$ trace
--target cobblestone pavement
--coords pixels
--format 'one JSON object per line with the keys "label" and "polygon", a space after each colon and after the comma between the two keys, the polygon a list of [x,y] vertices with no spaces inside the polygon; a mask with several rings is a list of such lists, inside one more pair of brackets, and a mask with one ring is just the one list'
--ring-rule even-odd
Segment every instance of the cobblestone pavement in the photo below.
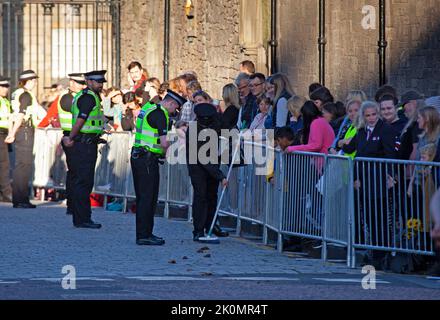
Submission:
{"label": "cobblestone pavement", "polygon": [[[50,284],[60,282],[63,277],[62,268],[67,265],[75,266],[77,280],[84,283],[96,281],[103,285],[111,282],[118,287],[133,286],[133,282],[155,284],[159,288],[163,288],[163,282],[183,283],[188,286],[188,281],[203,288],[206,284],[206,280],[212,281],[211,287],[227,287],[234,283],[246,283],[234,295],[226,294],[222,295],[220,289],[217,296],[210,290],[203,296],[209,298],[256,298],[253,286],[266,280],[274,283],[267,292],[286,285],[302,287],[307,283],[321,290],[332,285],[336,289],[339,284],[356,283],[356,290],[362,290],[360,282],[363,276],[360,270],[351,270],[342,263],[324,263],[319,260],[294,257],[288,254],[280,254],[271,248],[246,240],[234,237],[222,239],[220,244],[200,244],[192,241],[192,225],[185,221],[169,220],[156,218],[155,234],[166,238],[166,245],[162,247],[140,247],[135,245],[135,216],[131,214],[111,213],[98,209],[94,210],[93,219],[104,225],[101,230],[76,229],[72,226],[71,217],[65,215],[65,207],[55,204],[42,204],[35,210],[12,209],[10,205],[0,204],[0,232],[1,236],[0,257],[0,299],[27,297],[33,292],[32,298],[44,297],[63,298],[64,292],[52,295],[36,289],[36,283],[46,283],[39,288],[50,288]],[[406,278],[404,287],[412,286],[419,287],[425,298],[440,298],[440,283],[412,277]],[[310,298],[327,296],[302,290],[302,295],[283,294],[279,297],[297,297]],[[189,296],[178,296],[178,290],[168,297],[173,299],[197,297],[197,290],[187,291],[194,294]],[[135,294],[127,297],[136,298],[145,297],[165,299],[166,295],[148,296]],[[351,298],[347,291],[341,290],[341,297]],[[272,296],[260,293],[261,298],[276,298],[276,294]],[[105,294],[109,298],[116,298],[118,294],[113,295],[107,290]],[[404,278],[394,277],[398,283]],[[327,299],[332,297],[329,290]],[[75,298],[81,298],[80,292]]]}

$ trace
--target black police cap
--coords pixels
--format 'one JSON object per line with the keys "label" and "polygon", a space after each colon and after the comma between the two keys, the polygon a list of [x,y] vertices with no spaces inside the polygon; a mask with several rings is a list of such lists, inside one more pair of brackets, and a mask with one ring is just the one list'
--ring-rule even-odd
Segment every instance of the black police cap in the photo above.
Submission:
{"label": "black police cap", "polygon": [[217,113],[217,109],[211,104],[207,103],[203,103],[195,106],[194,111],[195,115],[196,113],[197,118],[210,118],[216,115]]}
{"label": "black police cap", "polygon": [[108,81],[105,79],[105,75],[107,72],[107,70],[100,70],[98,71],[93,71],[86,73],[84,73],[84,78],[87,80],[93,80],[97,82],[104,83]]}
{"label": "black police cap", "polygon": [[180,107],[188,101],[183,97],[177,93],[171,90],[167,90],[167,93],[164,99],[170,98],[174,100],[179,106]]}

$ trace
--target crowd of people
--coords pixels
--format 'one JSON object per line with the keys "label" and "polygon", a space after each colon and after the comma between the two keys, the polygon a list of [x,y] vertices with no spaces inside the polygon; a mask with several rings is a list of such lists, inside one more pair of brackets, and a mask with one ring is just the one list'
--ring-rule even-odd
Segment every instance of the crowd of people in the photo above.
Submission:
{"label": "crowd of people", "polygon": [[[330,89],[319,83],[313,83],[308,87],[309,97],[301,97],[294,92],[287,76],[281,73],[266,76],[258,72],[251,61],[243,61],[235,81],[224,86],[221,99],[216,99],[203,89],[202,82],[192,70],[163,83],[157,78],[151,77],[138,61],[128,64],[128,79],[131,87],[125,89],[110,87],[101,91],[100,98],[105,121],[105,130],[109,132],[131,132],[140,134],[139,125],[145,125],[144,118],[149,106],[161,104],[170,93],[175,94],[180,105],[176,112],[169,113],[170,121],[177,130],[181,144],[185,144],[188,128],[193,121],[198,121],[201,128],[210,128],[257,132],[264,132],[273,129],[278,147],[287,153],[306,151],[316,153],[346,156],[352,158],[376,158],[440,162],[440,98],[432,97],[427,99],[413,89],[400,95],[391,85],[382,86],[370,100],[362,90],[352,90],[343,101],[336,101]],[[70,97],[66,99],[64,91],[46,103],[48,109],[39,113],[40,117],[24,118],[31,124],[20,129],[22,124],[12,127],[1,125],[2,172],[6,162],[4,155],[7,146],[26,134],[22,151],[16,143],[17,157],[13,180],[14,191],[12,196],[9,184],[2,179],[0,192],[3,199],[14,201],[14,207],[31,207],[25,183],[16,184],[29,176],[29,160],[33,141],[29,137],[32,126],[63,128],[63,116],[64,104],[71,110],[73,95],[83,89],[85,82],[78,80],[78,74],[70,74]],[[406,188],[395,188],[394,194],[401,197],[415,198],[421,194],[429,196],[421,201],[426,203],[439,187],[438,171],[427,171],[425,167],[416,166],[406,175],[392,173],[383,168],[387,175],[383,180],[386,186],[376,185],[372,176],[377,170],[364,171],[362,176],[355,175],[355,187],[358,192],[364,192],[370,201],[356,204],[358,211],[363,210],[371,214],[386,210],[386,199],[378,199],[377,191],[382,188],[388,189],[397,184],[404,184]],[[198,168],[188,166],[193,185],[197,191],[194,198],[196,214],[205,217],[195,224],[194,239],[204,236],[212,219],[216,201],[215,194],[220,182],[226,187],[225,176],[216,168]],[[25,91],[16,92],[12,109],[20,114],[27,115],[22,109],[31,104],[40,109],[35,97],[30,94],[38,77],[32,70],[21,74],[20,85]],[[372,231],[369,244],[381,245],[389,243],[389,239]],[[10,87],[7,79],[1,78],[0,88]],[[216,225],[216,234],[223,236],[227,234]],[[379,228],[389,224],[385,219],[377,223]],[[367,213],[358,223],[365,224],[369,217]],[[0,90],[0,94],[5,101],[8,91]],[[2,108],[11,108],[7,104],[2,101]],[[71,104],[62,102],[69,99]],[[398,190],[405,189],[404,195]]]}

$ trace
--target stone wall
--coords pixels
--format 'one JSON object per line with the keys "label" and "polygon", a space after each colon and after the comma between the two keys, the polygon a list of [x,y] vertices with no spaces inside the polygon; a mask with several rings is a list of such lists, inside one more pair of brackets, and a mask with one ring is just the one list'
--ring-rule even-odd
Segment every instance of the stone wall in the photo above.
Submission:
{"label": "stone wall", "polygon": [[388,63],[390,74],[390,83],[396,86],[400,92],[413,88],[419,90],[427,96],[440,95],[440,0],[391,0],[390,3],[392,10],[388,16],[387,27],[387,35],[389,44],[388,53]]}
{"label": "stone wall", "polygon": [[[246,0],[193,0],[195,7],[195,19],[188,20],[184,12],[184,0],[171,0],[171,23],[170,78],[174,77],[186,70],[193,70],[197,72],[204,88],[216,98],[221,97],[221,88],[236,76],[239,62],[246,58],[241,48],[240,2]],[[364,89],[371,98],[377,88],[379,79],[379,60],[377,43],[379,39],[379,0],[327,0],[326,5],[326,84],[339,100],[344,100],[350,89]],[[428,96],[440,93],[440,31],[440,0],[388,0],[387,5],[387,70],[390,83],[396,86],[400,92],[413,88],[419,90]],[[305,96],[310,83],[318,81],[319,76],[318,53],[318,1],[288,0],[278,0],[278,23],[279,37],[278,58],[280,71],[287,73],[296,92]],[[164,2],[160,0],[124,0],[122,8],[122,81],[126,85],[126,66],[130,60],[140,60],[153,75],[163,79],[163,40]],[[375,29],[365,30],[361,24],[363,17],[362,9],[366,4],[376,8],[376,20]],[[268,22],[268,11],[264,10],[263,24]]]}
{"label": "stone wall", "polygon": [[149,71],[150,75],[162,79],[163,75],[163,45],[164,7],[161,0],[123,0],[121,8],[121,80],[123,88],[128,86],[127,75],[128,72],[127,67],[130,62],[137,60]]}
{"label": "stone wall", "polygon": [[280,71],[287,74],[296,93],[303,96],[307,96],[308,85],[319,80],[318,66],[318,54],[317,47],[318,29],[317,18],[318,10],[315,1],[289,0],[279,0],[279,6],[278,10],[279,14],[278,21],[279,39],[278,62]]}
{"label": "stone wall", "polygon": [[327,40],[326,53],[326,83],[341,101],[345,101],[348,91],[352,90],[363,89],[370,97],[374,96],[379,78],[378,70],[379,64],[379,58],[377,45],[378,41],[379,22],[378,17],[379,12],[377,9],[376,30],[365,30],[362,26],[362,20],[364,16],[362,13],[363,6],[367,4],[371,5],[378,9],[378,0],[371,1],[359,0],[343,0],[341,1],[326,1],[326,36]]}
{"label": "stone wall", "polygon": [[[334,93],[337,98],[344,100],[349,89],[363,89],[371,98],[377,88],[379,80],[379,60],[378,51],[379,29],[379,0],[328,0],[326,4],[326,84]],[[389,83],[397,87],[400,93],[410,89],[416,89],[428,96],[440,94],[440,75],[438,71],[440,66],[440,0],[387,0],[387,71]],[[280,38],[279,57],[280,71],[288,74],[298,94],[307,95],[307,85],[319,79],[318,50],[318,1],[279,0],[279,28]],[[361,24],[363,18],[362,9],[366,4],[376,8],[376,29],[365,30]]]}
{"label": "stone wall", "polygon": [[[195,18],[190,20],[185,15],[184,6],[185,2],[180,0],[171,0],[171,21],[169,74],[172,78],[187,70],[193,70],[197,73],[204,88],[215,98],[221,97],[221,89],[227,83],[232,81],[237,75],[239,63],[244,57],[240,50],[239,37],[239,0],[219,0],[215,1],[203,0],[195,0]],[[122,26],[122,78],[126,86],[126,66],[130,60],[139,60],[148,70],[151,74],[163,80],[163,48],[164,0],[124,0],[121,16]]]}

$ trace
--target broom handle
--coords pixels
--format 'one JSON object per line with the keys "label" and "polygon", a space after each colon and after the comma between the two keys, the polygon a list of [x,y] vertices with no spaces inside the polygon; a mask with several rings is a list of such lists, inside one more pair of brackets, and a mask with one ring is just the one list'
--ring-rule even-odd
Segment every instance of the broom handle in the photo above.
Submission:
{"label": "broom handle", "polygon": [[[212,234],[213,229],[215,225],[217,218],[224,196],[227,186],[224,186],[222,190],[220,198],[218,202],[216,210],[210,229],[208,233],[209,238]],[[239,148],[241,141],[241,130],[239,136],[234,152],[228,171],[228,173],[226,179],[229,183],[230,176],[232,172],[233,167]]]}

